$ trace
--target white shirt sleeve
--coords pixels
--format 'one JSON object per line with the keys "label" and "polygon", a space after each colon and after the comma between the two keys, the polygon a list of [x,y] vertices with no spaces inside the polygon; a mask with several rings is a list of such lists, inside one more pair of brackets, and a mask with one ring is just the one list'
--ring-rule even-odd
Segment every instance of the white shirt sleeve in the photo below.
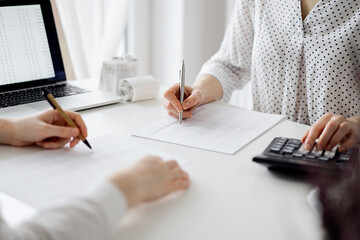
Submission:
{"label": "white shirt sleeve", "polygon": [[115,186],[109,182],[105,182],[92,192],[78,199],[72,201],[67,204],[43,211],[38,216],[16,228],[10,228],[0,217],[0,239],[5,240],[94,240],[103,239],[111,235],[112,232],[127,208],[127,200],[123,193]]}
{"label": "white shirt sleeve", "polygon": [[250,0],[238,0],[232,13],[231,20],[227,28],[223,41],[219,50],[213,57],[204,64],[199,74],[208,74],[213,76],[219,80],[223,88],[223,98],[225,101],[229,101],[234,90],[242,88],[251,78],[251,65],[252,51],[254,36],[253,19],[252,19],[254,8],[254,1]]}

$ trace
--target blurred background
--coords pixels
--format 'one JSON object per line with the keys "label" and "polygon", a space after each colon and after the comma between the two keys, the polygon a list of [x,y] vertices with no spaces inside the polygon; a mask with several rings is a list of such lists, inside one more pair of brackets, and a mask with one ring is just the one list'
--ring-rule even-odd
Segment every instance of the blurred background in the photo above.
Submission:
{"label": "blurred background", "polygon": [[[203,63],[211,57],[219,48],[221,43],[236,0],[51,0],[55,9],[61,43],[66,66],[67,75],[69,79],[99,78],[103,61],[127,53],[135,55],[139,60],[138,75],[152,74],[166,87],[178,82],[178,74],[183,58],[186,64],[186,85],[192,85]],[[230,104],[236,105],[252,109],[252,102],[250,90],[251,86],[249,84],[244,90],[235,92]]]}

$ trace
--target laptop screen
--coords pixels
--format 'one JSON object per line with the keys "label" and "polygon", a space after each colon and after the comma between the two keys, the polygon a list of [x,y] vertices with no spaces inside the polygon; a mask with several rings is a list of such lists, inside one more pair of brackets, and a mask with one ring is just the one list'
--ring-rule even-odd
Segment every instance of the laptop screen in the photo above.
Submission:
{"label": "laptop screen", "polygon": [[0,87],[1,91],[10,90],[47,84],[65,80],[65,74],[54,22],[51,7],[49,0],[28,1],[0,0]]}

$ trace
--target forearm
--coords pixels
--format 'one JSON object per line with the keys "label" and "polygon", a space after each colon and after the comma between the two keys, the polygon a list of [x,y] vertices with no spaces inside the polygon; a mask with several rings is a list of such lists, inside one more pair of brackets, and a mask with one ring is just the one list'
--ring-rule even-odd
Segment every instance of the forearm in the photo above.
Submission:
{"label": "forearm", "polygon": [[201,103],[200,105],[204,104],[221,99],[223,95],[223,91],[222,86],[218,79],[211,75],[205,74],[199,75],[192,87],[196,90],[199,90],[201,94]]}
{"label": "forearm", "polygon": [[72,201],[65,205],[42,212],[38,216],[15,229],[8,227],[0,218],[0,239],[33,240],[56,240],[60,239],[75,240],[89,240],[106,239],[111,234],[122,215],[124,214],[127,208],[127,204],[125,196],[112,184],[108,183],[104,183],[92,193],[80,199]]}
{"label": "forearm", "polygon": [[9,119],[0,119],[0,144],[4,144],[11,145],[13,141],[15,133],[15,130],[14,121]]}

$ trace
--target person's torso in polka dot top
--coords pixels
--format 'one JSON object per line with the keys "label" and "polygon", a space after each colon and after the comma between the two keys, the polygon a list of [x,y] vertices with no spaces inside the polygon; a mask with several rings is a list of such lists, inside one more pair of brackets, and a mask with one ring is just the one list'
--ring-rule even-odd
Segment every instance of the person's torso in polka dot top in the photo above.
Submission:
{"label": "person's torso in polka dot top", "polygon": [[200,74],[210,74],[216,77],[222,84],[224,92],[224,99],[229,100],[234,89],[241,88],[246,82],[251,80],[253,84],[254,109],[262,112],[282,114],[291,120],[306,124],[313,124],[327,112],[339,114],[348,117],[360,115],[360,0],[321,0],[306,17],[304,21],[302,20],[300,0],[239,0],[233,13],[232,20],[227,30],[224,40],[220,49],[203,67]]}

